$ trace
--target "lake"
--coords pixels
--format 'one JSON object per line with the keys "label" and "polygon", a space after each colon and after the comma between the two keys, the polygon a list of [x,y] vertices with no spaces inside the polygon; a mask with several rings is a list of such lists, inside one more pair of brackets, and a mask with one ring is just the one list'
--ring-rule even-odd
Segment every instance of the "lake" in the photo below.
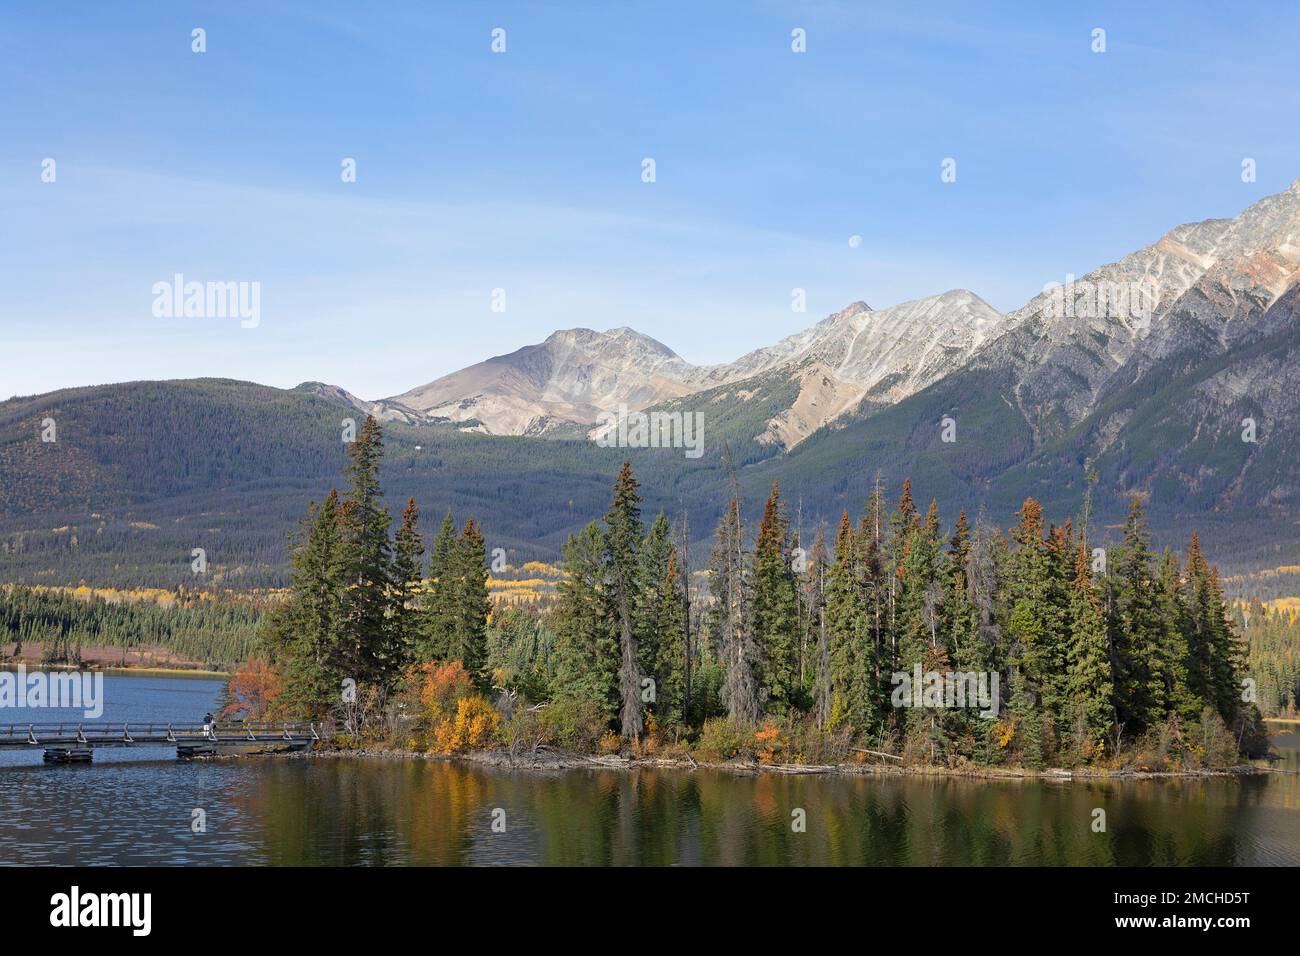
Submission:
{"label": "lake", "polygon": [[[1300,776],[1273,774],[1249,777],[1088,782],[994,781],[925,777],[745,774],[700,770],[510,772],[457,763],[376,758],[256,757],[232,760],[177,762],[168,748],[97,750],[93,765],[44,765],[39,749],[0,753],[0,862],[7,864],[552,865],[1300,865]],[[193,721],[215,706],[222,682],[204,677],[106,676],[104,721]],[[80,715],[52,710],[2,709],[0,723],[75,720]],[[1275,742],[1290,769],[1300,769],[1300,736],[1292,734]],[[1106,812],[1106,833],[1091,829],[1097,807]],[[192,832],[195,809],[205,816],[205,832]],[[795,833],[792,813],[802,810],[807,829]]]}

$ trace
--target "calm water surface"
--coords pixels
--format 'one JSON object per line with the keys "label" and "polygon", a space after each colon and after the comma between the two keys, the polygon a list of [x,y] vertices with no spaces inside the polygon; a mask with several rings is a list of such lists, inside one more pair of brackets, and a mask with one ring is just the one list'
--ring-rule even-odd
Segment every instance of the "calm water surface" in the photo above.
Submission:
{"label": "calm water surface", "polygon": [[[97,751],[93,765],[45,766],[39,750],[0,754],[0,862],[10,864],[103,864],[468,865],[482,864],[657,865],[773,864],[854,865],[1300,865],[1300,777],[1284,775],[1229,779],[1061,783],[734,774],[703,771],[575,771],[553,774],[511,773],[445,763],[358,758],[266,758],[178,763],[170,750],[140,749]],[[213,679],[107,677],[104,721],[195,720],[214,705],[221,685]],[[52,711],[0,710],[0,723],[77,718]],[[1300,736],[1276,739],[1288,767],[1300,770]],[[1091,832],[1092,809],[1107,811],[1108,833]],[[791,832],[791,810],[806,810],[807,833]],[[207,832],[190,832],[195,807],[206,811]],[[505,809],[506,833],[491,832],[494,809]]]}

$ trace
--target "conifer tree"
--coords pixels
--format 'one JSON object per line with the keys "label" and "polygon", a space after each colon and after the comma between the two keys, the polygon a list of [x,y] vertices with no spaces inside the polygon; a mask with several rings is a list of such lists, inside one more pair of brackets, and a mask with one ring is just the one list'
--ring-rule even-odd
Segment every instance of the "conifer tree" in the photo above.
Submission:
{"label": "conifer tree", "polygon": [[291,590],[289,599],[274,615],[269,629],[279,646],[275,650],[285,666],[285,701],[291,712],[309,717],[323,717],[338,702],[341,684],[351,655],[342,628],[347,568],[343,548],[337,491],[332,491],[319,505],[312,504],[304,521],[305,535],[292,554]]}
{"label": "conifer tree", "polygon": [[637,584],[639,579],[640,545],[643,534],[638,487],[628,462],[624,462],[614,486],[614,498],[605,517],[605,559],[610,598],[618,631],[620,646],[619,686],[620,706],[620,734],[627,740],[638,738],[643,728],[641,675],[638,659],[634,618]]}
{"label": "conifer tree", "polygon": [[691,720],[693,701],[693,683],[699,652],[695,645],[692,632],[692,622],[689,547],[689,527],[687,514],[683,512],[677,521],[676,532],[675,556],[677,560],[677,579],[679,583],[681,607],[681,623],[684,630],[683,641],[683,693],[682,718],[685,723]]}
{"label": "conifer tree", "polygon": [[1204,558],[1198,534],[1193,533],[1187,552],[1187,584],[1183,598],[1182,618],[1188,653],[1188,682],[1191,693],[1199,700],[1215,709],[1227,724],[1231,725],[1239,709],[1240,699],[1239,675],[1242,668],[1243,650],[1230,621],[1216,574]]}
{"label": "conifer tree", "polygon": [[828,582],[829,563],[824,524],[819,524],[815,535],[806,578],[804,594],[813,638],[811,642],[813,682],[812,700],[818,722],[823,727],[828,725],[831,719],[832,699],[830,680],[830,652],[826,613],[826,594]]}
{"label": "conifer tree", "polygon": [[[978,615],[972,600],[968,576],[972,550],[969,524],[965,512],[961,510],[949,541],[943,584],[941,641],[952,667],[959,672],[989,672],[991,668],[971,664],[976,658],[975,645],[978,640]],[[983,735],[985,728],[979,725],[989,722],[968,704],[966,708],[947,715],[946,725],[955,745],[968,757],[973,755],[973,747],[968,746]]]}
{"label": "conifer tree", "polygon": [[870,663],[864,642],[860,640],[866,618],[863,589],[857,571],[855,535],[847,511],[841,514],[835,545],[835,563],[830,572],[826,588],[826,627],[828,634],[828,679],[830,703],[829,723],[833,725],[846,721],[859,731],[867,731],[875,702],[869,699],[867,674]]}
{"label": "conifer tree", "polygon": [[1241,679],[1246,667],[1246,646],[1237,633],[1230,619],[1217,569],[1211,565],[1208,570],[1208,585],[1211,626],[1210,631],[1213,649],[1214,675],[1212,684],[1214,705],[1227,724],[1232,727],[1238,719],[1258,723],[1258,709],[1252,704],[1248,709],[1242,706]]}
{"label": "conifer tree", "polygon": [[869,707],[867,724],[873,728],[880,724],[883,705],[881,693],[888,685],[888,675],[897,670],[897,638],[891,627],[893,575],[886,570],[885,520],[883,490],[878,474],[855,540],[855,553],[858,564],[857,578],[862,589],[863,620],[867,633],[862,645],[869,656],[862,664],[864,688]]}
{"label": "conifer tree", "polygon": [[1071,519],[1067,518],[1062,526],[1050,525],[1045,542],[1045,574],[1040,615],[1043,622],[1044,643],[1039,660],[1042,671],[1038,678],[1043,707],[1051,716],[1058,735],[1068,731],[1068,663],[1071,645],[1070,618],[1075,570],[1075,543]]}
{"label": "conifer tree", "polygon": [[731,480],[731,494],[716,532],[716,541],[711,560],[710,590],[714,601],[711,617],[712,632],[716,635],[718,660],[723,672],[722,700],[732,721],[745,724],[756,723],[760,713],[756,670],[759,662],[750,628],[751,606],[751,584],[744,555],[744,532],[741,518],[738,488],[733,474]]}
{"label": "conifer tree", "polygon": [[448,563],[448,577],[451,587],[451,626],[448,637],[448,659],[461,661],[466,671],[482,689],[490,687],[490,675],[486,674],[487,652],[487,628],[490,611],[490,602],[487,584],[488,574],[485,542],[475,520],[470,517],[458,537]]}
{"label": "conifer tree", "polygon": [[660,630],[665,620],[665,602],[680,603],[680,595],[665,591],[669,560],[674,550],[671,527],[662,509],[651,525],[641,545],[635,593],[634,624],[636,640],[638,666],[643,677],[648,677],[656,681],[656,694],[660,676],[658,671],[659,647],[662,638]]}
{"label": "conifer tree", "polygon": [[959,665],[968,655],[970,645],[977,637],[977,614],[971,598],[968,578],[972,547],[968,520],[964,508],[959,513],[949,545],[946,584],[943,600],[943,639],[951,660]]}
{"label": "conifer tree", "polygon": [[753,562],[753,598],[752,627],[761,662],[762,697],[770,713],[787,714],[800,703],[797,668],[798,638],[798,599],[787,540],[788,520],[782,508],[778,485],[774,482],[758,529]]}
{"label": "conifer tree", "polygon": [[654,710],[661,725],[675,723],[682,726],[689,718],[686,708],[685,686],[686,670],[686,634],[685,607],[680,600],[682,582],[675,551],[670,551],[663,581],[654,585],[660,597],[654,602],[659,615],[657,626],[657,655],[654,665],[656,684],[656,699]]}
{"label": "conifer tree", "polygon": [[599,523],[591,522],[567,540],[563,547],[565,578],[558,584],[559,602],[552,619],[556,637],[554,693],[560,700],[593,704],[606,719],[612,720],[619,711],[618,676],[619,646],[617,628],[607,591],[604,535]]}
{"label": "conifer tree", "polygon": [[412,659],[419,640],[419,610],[414,605],[423,572],[424,541],[419,528],[420,515],[415,499],[410,497],[403,511],[401,523],[395,535],[393,569],[393,587],[392,625],[396,642],[404,660]]}
{"label": "conifer tree", "polygon": [[[899,582],[896,600],[896,619],[899,630],[898,670],[911,676],[919,664],[923,673],[949,671],[949,662],[946,646],[940,642],[941,606],[943,591],[942,553],[937,504],[932,501],[924,521],[913,522],[901,552],[902,561],[896,573]],[[945,712],[938,707],[924,708],[913,705],[894,717],[898,726],[905,731],[908,747],[915,752],[927,752],[932,760],[946,750]],[[917,704],[923,688],[913,686],[913,702]]]}
{"label": "conifer tree", "polygon": [[1161,677],[1163,709],[1168,713],[1177,713],[1185,723],[1197,720],[1204,706],[1202,699],[1191,690],[1189,683],[1189,656],[1185,621],[1183,617],[1183,588],[1178,560],[1171,550],[1164,549],[1154,585],[1161,623],[1161,641],[1158,647],[1154,669]]}
{"label": "conifer tree", "polygon": [[1158,596],[1156,592],[1144,509],[1139,498],[1133,496],[1124,527],[1124,545],[1117,549],[1108,574],[1108,627],[1115,687],[1117,718],[1130,734],[1159,725],[1165,717],[1164,676],[1160,669],[1163,632]]}
{"label": "conifer tree", "polygon": [[348,675],[359,683],[367,682],[384,691],[390,688],[400,674],[404,661],[390,625],[389,613],[392,587],[392,548],[389,536],[391,521],[387,508],[382,506],[379,482],[379,468],[383,453],[381,428],[373,417],[368,415],[357,438],[349,447],[350,465],[344,470],[349,479],[349,490],[340,512],[347,587],[341,627],[349,649]]}
{"label": "conifer tree", "polygon": [[902,577],[900,575],[911,534],[920,523],[911,491],[911,478],[906,478],[903,483],[897,507],[889,519],[887,549],[882,537],[882,573],[887,579],[887,613],[885,627],[889,637],[888,657],[891,671],[900,668],[900,640],[903,630],[898,618],[898,599]]}
{"label": "conifer tree", "polygon": [[451,566],[457,535],[455,519],[449,510],[445,516],[431,548],[428,572],[429,587],[422,606],[419,634],[415,657],[418,661],[444,660],[448,658],[451,632],[453,627],[454,589]]}
{"label": "conifer tree", "polygon": [[1092,581],[1086,542],[1080,541],[1076,554],[1069,623],[1071,641],[1068,666],[1068,694],[1073,714],[1072,722],[1083,737],[1078,743],[1089,751],[1105,744],[1114,722],[1113,687],[1110,658],[1104,616]]}

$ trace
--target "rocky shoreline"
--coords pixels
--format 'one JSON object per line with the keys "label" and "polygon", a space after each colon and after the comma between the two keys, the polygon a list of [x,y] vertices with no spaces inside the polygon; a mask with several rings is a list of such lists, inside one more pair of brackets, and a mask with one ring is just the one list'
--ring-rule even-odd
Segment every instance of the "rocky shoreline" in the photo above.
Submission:
{"label": "rocky shoreline", "polygon": [[1214,770],[1152,771],[1129,768],[1114,770],[1091,768],[1074,769],[1052,768],[1039,771],[1020,768],[958,768],[857,763],[822,765],[788,764],[765,764],[754,761],[704,761],[691,758],[629,757],[619,755],[597,756],[548,749],[515,755],[503,748],[449,756],[406,750],[380,748],[336,749],[329,747],[295,757],[408,759],[469,764],[503,770],[545,773],[559,773],[577,770],[604,770],[627,771],[645,769],[693,770],[702,769],[748,775],[767,773],[791,775],[890,776],[918,776],[1000,780],[1087,781],[1226,777],[1260,775],[1276,772],[1266,766],[1246,765]]}

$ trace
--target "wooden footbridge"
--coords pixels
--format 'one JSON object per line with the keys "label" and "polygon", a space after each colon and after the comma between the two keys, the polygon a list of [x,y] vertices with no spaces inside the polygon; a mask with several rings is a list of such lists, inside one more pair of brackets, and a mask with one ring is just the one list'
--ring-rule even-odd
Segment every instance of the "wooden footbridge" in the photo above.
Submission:
{"label": "wooden footbridge", "polygon": [[329,725],[321,723],[230,722],[226,723],[112,723],[89,721],[84,723],[0,724],[0,749],[21,748],[42,748],[47,762],[89,762],[95,748],[109,747],[174,746],[178,759],[255,751],[308,750],[317,742],[330,736]]}

